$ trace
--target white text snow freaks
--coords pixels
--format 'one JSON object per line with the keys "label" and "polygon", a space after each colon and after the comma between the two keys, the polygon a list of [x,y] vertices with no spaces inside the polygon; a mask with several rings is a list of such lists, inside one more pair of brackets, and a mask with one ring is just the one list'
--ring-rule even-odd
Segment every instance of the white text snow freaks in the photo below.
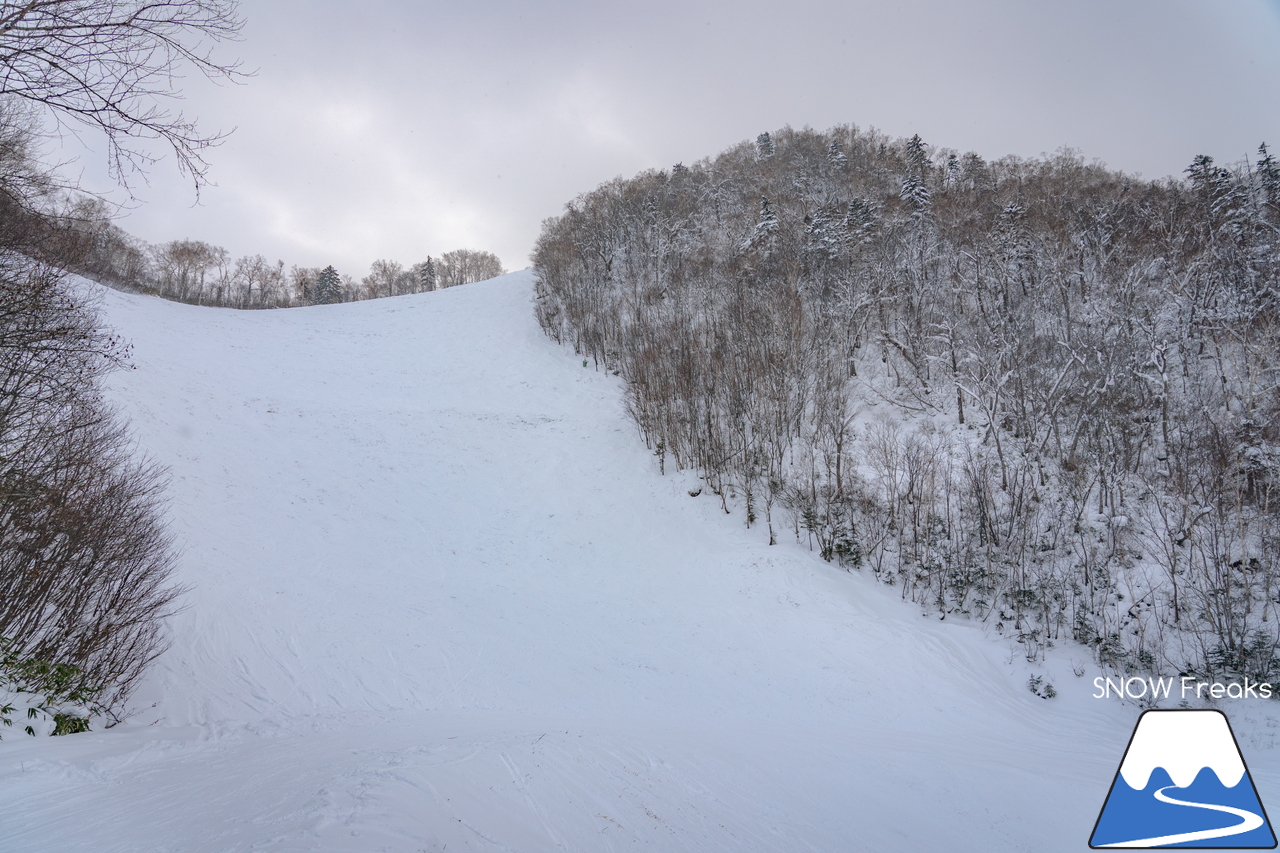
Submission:
{"label": "white text snow freaks", "polygon": [[1094,698],[1160,699],[1169,698],[1171,694],[1180,699],[1271,698],[1273,689],[1271,684],[1255,682],[1246,677],[1242,683],[1202,682],[1190,676],[1183,676],[1177,679],[1177,689],[1174,677],[1154,677],[1106,678],[1099,676],[1093,682],[1095,689]]}

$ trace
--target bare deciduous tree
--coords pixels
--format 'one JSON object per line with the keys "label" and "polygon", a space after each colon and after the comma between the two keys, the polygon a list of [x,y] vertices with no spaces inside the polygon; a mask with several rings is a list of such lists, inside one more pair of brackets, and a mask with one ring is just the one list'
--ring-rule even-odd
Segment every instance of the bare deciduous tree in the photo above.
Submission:
{"label": "bare deciduous tree", "polygon": [[[131,443],[125,430],[100,398],[96,380],[127,355],[127,347],[100,328],[94,307],[66,285],[61,271],[0,247],[0,635],[7,650],[20,658],[76,667],[81,685],[103,711],[118,710],[145,666],[165,647],[161,623],[182,590],[170,583],[174,554],[160,511],[163,471],[130,459]],[[14,673],[0,671],[0,682]]]}
{"label": "bare deciduous tree", "polygon": [[369,274],[361,280],[361,290],[362,298],[369,299],[395,296],[409,291],[405,288],[405,272],[398,262],[381,259],[373,261]]}
{"label": "bare deciduous tree", "polygon": [[198,193],[208,169],[201,153],[224,138],[222,133],[202,134],[193,120],[162,105],[180,96],[177,84],[183,70],[193,68],[212,80],[236,80],[243,76],[238,62],[224,63],[214,58],[212,51],[217,42],[237,39],[242,26],[235,0],[33,0],[0,3],[0,94],[44,105],[62,126],[69,122],[94,129],[104,135],[111,174],[127,186],[131,174],[157,159],[141,142],[155,139],[171,147],[181,171],[191,177]]}
{"label": "bare deciduous tree", "polygon": [[440,259],[438,274],[438,287],[448,287],[482,281],[505,274],[499,258],[491,252],[462,249],[444,253]]}

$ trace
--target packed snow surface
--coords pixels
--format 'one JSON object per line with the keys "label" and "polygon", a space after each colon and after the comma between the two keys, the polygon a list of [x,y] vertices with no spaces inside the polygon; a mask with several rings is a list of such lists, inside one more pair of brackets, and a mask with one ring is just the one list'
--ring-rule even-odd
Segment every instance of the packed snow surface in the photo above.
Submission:
{"label": "packed snow surface", "polygon": [[[102,298],[109,323],[134,342],[136,369],[115,375],[110,392],[133,423],[141,450],[171,469],[171,526],[180,547],[185,610],[171,620],[172,643],[133,698],[133,716],[112,729],[38,740],[8,728],[0,745],[0,850],[18,851],[611,851],[1084,850],[1140,709],[1094,698],[1087,652],[1059,645],[1048,664],[1029,665],[990,625],[923,617],[892,588],[825,563],[789,534],[778,547],[721,506],[688,472],[664,476],[623,413],[622,383],[542,336],[533,318],[529,272],[447,291],[351,304],[255,313],[208,309],[107,291]],[[1264,802],[1280,798],[1267,702],[1235,702],[1229,711]],[[1059,697],[1045,701],[1026,688],[1033,673],[1056,685]]]}

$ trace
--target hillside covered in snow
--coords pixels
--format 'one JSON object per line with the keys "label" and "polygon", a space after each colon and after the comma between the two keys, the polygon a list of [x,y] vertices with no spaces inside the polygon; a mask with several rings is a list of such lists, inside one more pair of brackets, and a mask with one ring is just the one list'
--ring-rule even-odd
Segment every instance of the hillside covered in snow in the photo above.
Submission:
{"label": "hillside covered in snow", "polygon": [[[1120,759],[1138,708],[1095,698],[1088,652],[1059,647],[1035,665],[977,621],[929,618],[877,580],[829,563],[786,536],[774,547],[723,509],[690,473],[664,475],[625,414],[622,381],[545,338],[533,313],[531,272],[446,291],[285,311],[233,312],[104,291],[107,321],[134,344],[134,370],[114,375],[110,394],[131,420],[141,450],[170,469],[171,525],[181,549],[177,580],[191,588],[170,625],[172,645],[153,665],[123,725],[64,738],[28,738],[7,729],[0,745],[0,847],[7,851],[580,851],[1083,850]],[[1280,800],[1271,704],[1236,701],[1229,710],[1263,802]],[[1057,686],[1051,701],[1026,689],[1035,676]]]}

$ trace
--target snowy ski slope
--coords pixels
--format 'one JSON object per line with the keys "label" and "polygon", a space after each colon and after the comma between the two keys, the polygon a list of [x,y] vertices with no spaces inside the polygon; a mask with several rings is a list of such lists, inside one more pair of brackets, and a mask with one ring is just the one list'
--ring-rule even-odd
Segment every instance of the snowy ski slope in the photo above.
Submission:
{"label": "snowy ski slope", "polygon": [[[193,587],[172,626],[173,641],[133,700],[135,715],[112,730],[37,740],[8,729],[0,746],[0,851],[613,851],[1084,850],[1139,709],[1091,698],[1093,673],[1072,674],[1085,653],[1061,648],[1045,668],[1033,668],[977,625],[923,618],[892,589],[828,565],[786,538],[778,547],[722,510],[689,474],[663,476],[622,413],[621,384],[541,336],[531,313],[532,273],[525,272],[438,293],[284,311],[241,312],[196,307],[105,291],[108,321],[135,344],[135,370],[114,376],[112,390],[146,452],[172,469],[172,526],[182,549],[180,581]],[[1280,809],[1280,773],[1267,701],[1228,706],[1262,799]],[[1046,702],[1026,688],[1030,673],[1046,673],[1061,695]]]}

